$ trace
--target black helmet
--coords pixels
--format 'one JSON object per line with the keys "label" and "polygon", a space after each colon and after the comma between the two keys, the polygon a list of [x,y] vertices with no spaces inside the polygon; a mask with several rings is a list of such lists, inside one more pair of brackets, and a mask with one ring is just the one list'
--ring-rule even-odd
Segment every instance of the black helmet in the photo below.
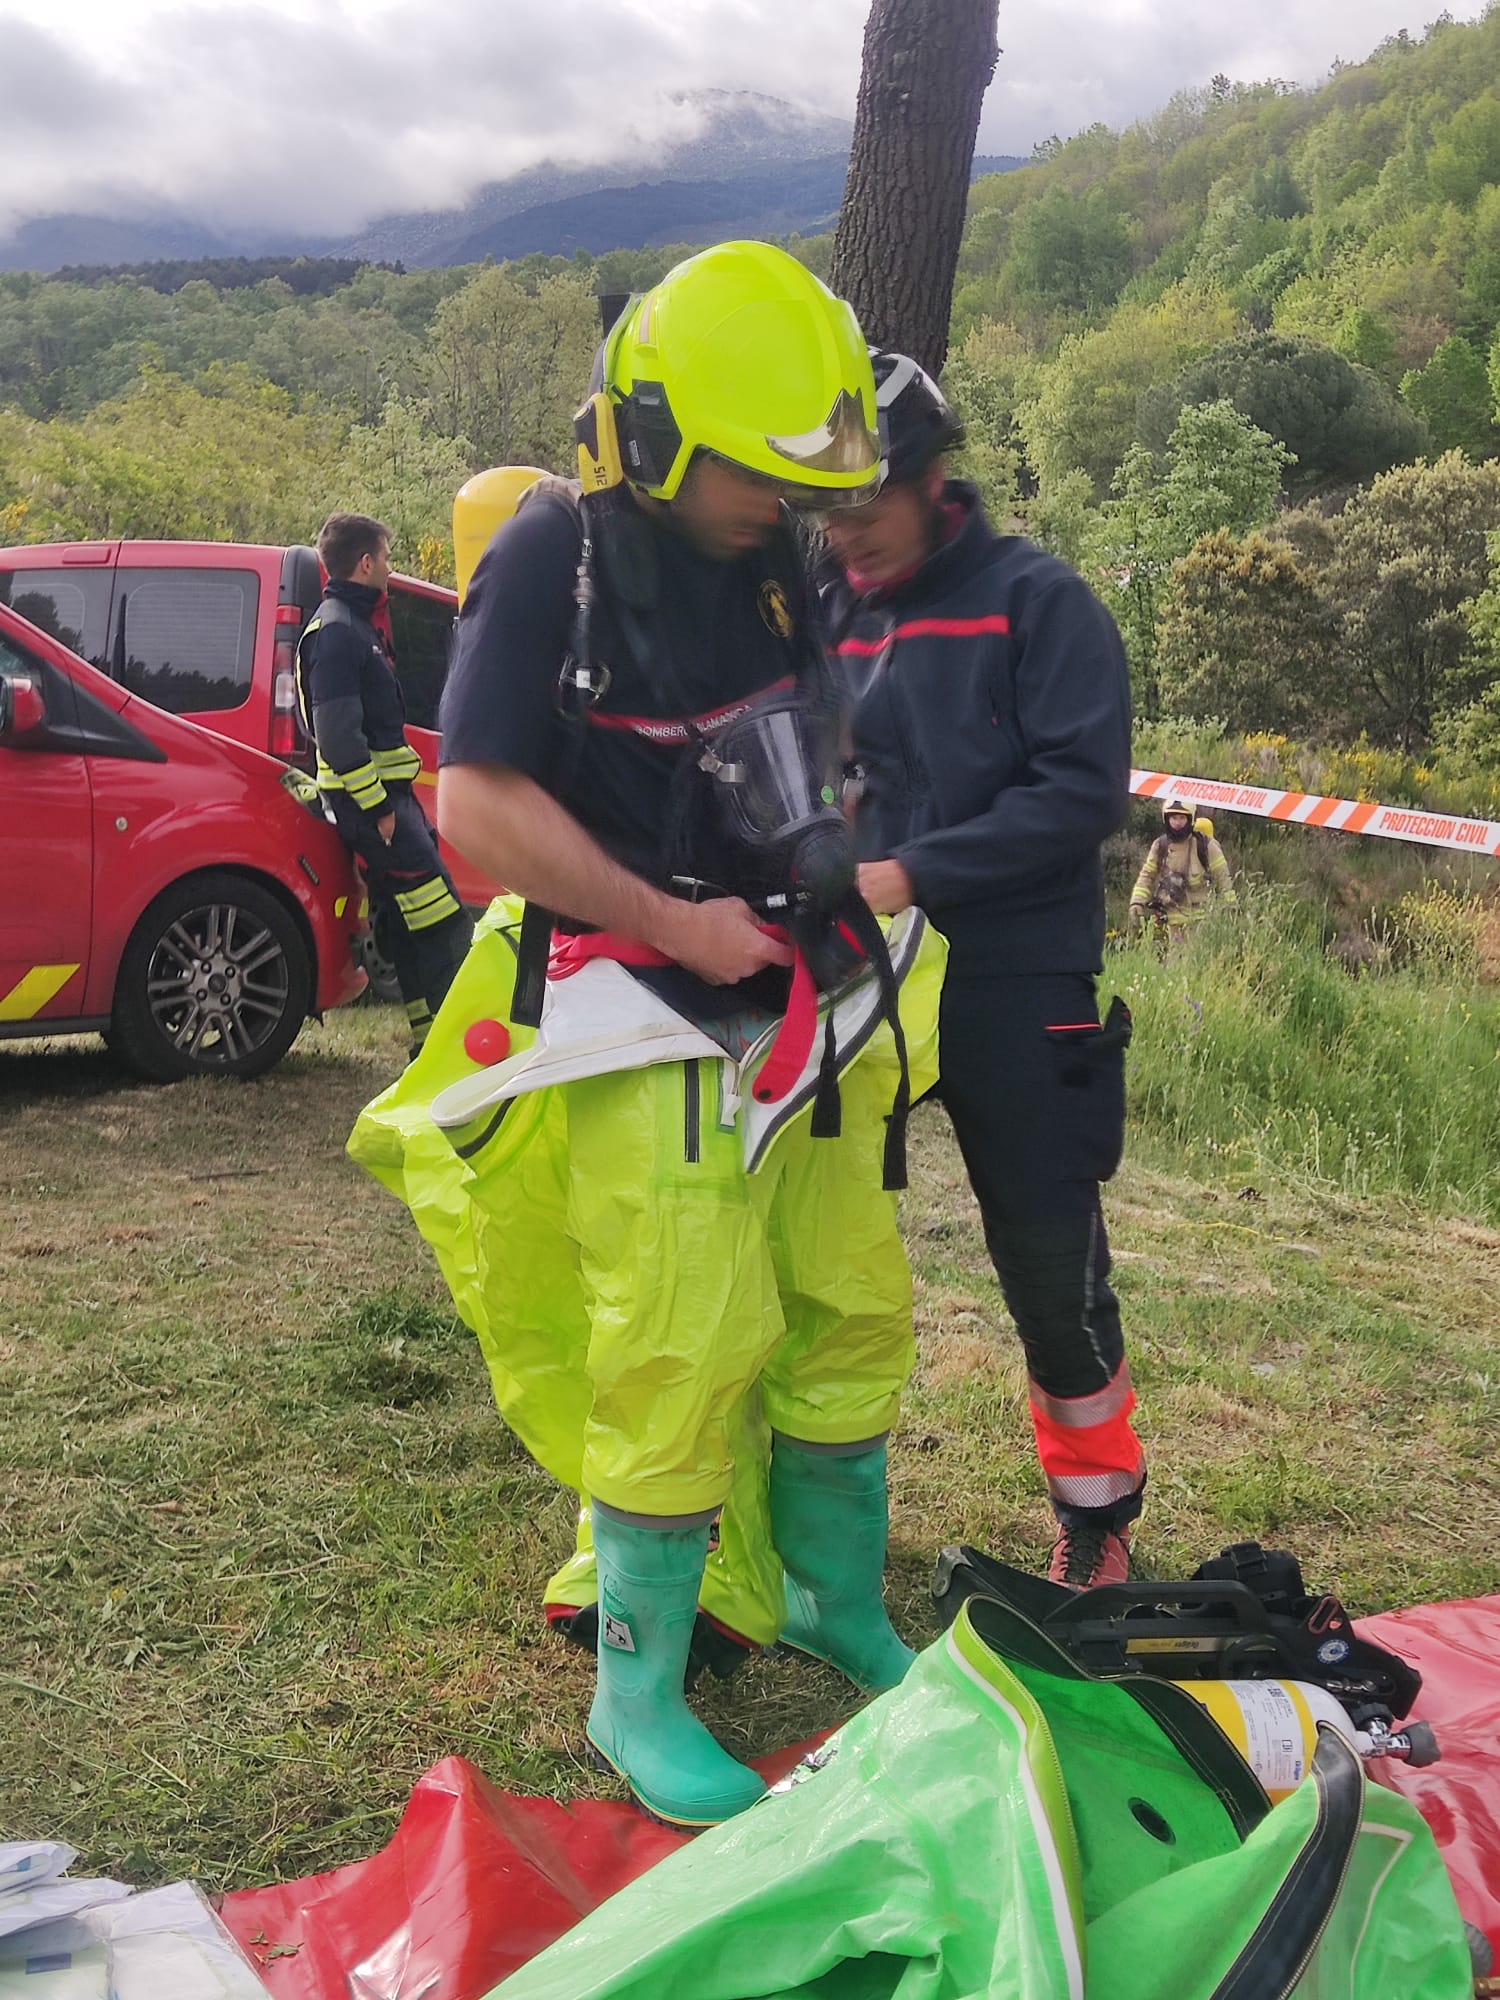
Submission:
{"label": "black helmet", "polygon": [[871,347],[871,357],[877,392],[876,396],[887,483],[900,483],[918,479],[936,457],[964,442],[964,426],[930,375],[916,362],[906,355]]}

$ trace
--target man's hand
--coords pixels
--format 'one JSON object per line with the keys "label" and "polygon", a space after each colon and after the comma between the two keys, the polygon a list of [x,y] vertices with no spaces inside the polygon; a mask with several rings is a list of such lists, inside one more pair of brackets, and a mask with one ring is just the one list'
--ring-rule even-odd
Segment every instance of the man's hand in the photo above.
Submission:
{"label": "man's hand", "polygon": [[443,768],[438,785],[438,819],[445,838],[486,874],[549,909],[650,944],[709,983],[733,984],[770,965],[791,965],[793,952],[767,935],[747,903],[732,897],[694,905],[671,897],[614,861],[565,809],[529,776],[501,765],[456,765]]}
{"label": "man's hand", "polygon": [[385,845],[390,845],[393,838],[396,824],[396,816],[393,810],[389,810],[376,819],[375,828],[379,837]]}
{"label": "man's hand", "polygon": [[770,936],[750,906],[738,898],[717,898],[698,904],[672,902],[664,912],[651,942],[708,984],[732,985],[770,966],[790,966],[794,956],[792,948]]}
{"label": "man's hand", "polygon": [[859,893],[876,915],[896,915],[910,907],[915,900],[915,889],[907,870],[898,860],[889,859],[859,864],[857,877]]}

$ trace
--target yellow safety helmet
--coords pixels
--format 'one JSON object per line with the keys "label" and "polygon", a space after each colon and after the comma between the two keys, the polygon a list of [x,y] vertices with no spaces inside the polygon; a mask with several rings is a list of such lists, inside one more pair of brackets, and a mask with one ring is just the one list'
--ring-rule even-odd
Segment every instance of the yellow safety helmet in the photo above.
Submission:
{"label": "yellow safety helmet", "polygon": [[1161,816],[1164,823],[1172,816],[1185,816],[1191,824],[1195,815],[1195,810],[1192,804],[1179,798],[1172,798],[1163,803],[1161,810]]}
{"label": "yellow safety helmet", "polygon": [[709,451],[736,468],[775,482],[795,504],[828,509],[857,504],[875,494],[881,476],[874,375],[867,347],[852,311],[790,254],[766,243],[746,241],[721,244],[682,262],[626,310],[608,338],[603,355],[603,386],[613,404],[624,477],[658,499],[674,498],[696,453]]}
{"label": "yellow safety helmet", "polygon": [[513,515],[521,497],[537,480],[547,476],[541,469],[527,466],[491,467],[472,476],[460,489],[454,500],[452,519],[458,594],[462,603],[477,562],[498,528]]}

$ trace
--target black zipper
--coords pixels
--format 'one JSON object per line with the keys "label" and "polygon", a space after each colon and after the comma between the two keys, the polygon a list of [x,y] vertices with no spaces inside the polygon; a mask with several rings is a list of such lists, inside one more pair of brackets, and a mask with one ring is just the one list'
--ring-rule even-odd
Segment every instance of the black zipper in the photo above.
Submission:
{"label": "black zipper", "polygon": [[701,1092],[700,1063],[696,1059],[684,1063],[684,1158],[686,1163],[697,1164],[701,1158]]}
{"label": "black zipper", "polygon": [[910,732],[907,707],[896,678],[894,668],[896,641],[894,633],[878,663],[878,670],[884,673],[887,701],[906,781],[908,797],[914,801],[925,798],[928,788],[925,783],[923,767]]}
{"label": "black zipper", "polygon": [[1359,1757],[1336,1731],[1322,1724],[1309,1779],[1318,1789],[1315,1825],[1247,1943],[1215,1990],[1211,2000],[1285,2000],[1301,1982],[1331,1917],[1349,1868],[1360,1829],[1365,1779]]}

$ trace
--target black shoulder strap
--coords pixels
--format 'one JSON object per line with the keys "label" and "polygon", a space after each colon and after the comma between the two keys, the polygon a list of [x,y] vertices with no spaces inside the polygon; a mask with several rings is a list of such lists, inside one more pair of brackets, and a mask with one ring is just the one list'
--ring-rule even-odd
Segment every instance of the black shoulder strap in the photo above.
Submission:
{"label": "black shoulder strap", "polygon": [[[562,664],[554,709],[560,733],[553,762],[552,783],[555,795],[565,806],[576,777],[589,701],[590,648],[589,623],[593,597],[592,558],[587,520],[579,496],[559,481],[534,494],[523,496],[520,504],[554,505],[567,511],[578,529],[579,555],[575,597],[575,618],[569,654]],[[517,966],[510,1011],[512,1023],[534,1029],[541,1025],[551,941],[557,915],[543,904],[528,898],[524,904],[517,946]]]}
{"label": "black shoulder strap", "polygon": [[298,638],[294,654],[294,679],[299,712],[303,727],[309,737],[313,736],[312,702],[305,684],[306,657],[304,651],[309,637],[315,637],[318,630],[339,625],[352,629],[355,622],[351,607],[337,597],[324,595]]}
{"label": "black shoulder strap", "polygon": [[320,626],[338,625],[353,626],[356,622],[353,610],[344,600],[331,595],[325,595],[318,606],[315,617]]}
{"label": "black shoulder strap", "polygon": [[1195,839],[1200,862],[1206,873],[1210,868],[1209,842],[1207,836],[1200,831],[1195,831]]}

